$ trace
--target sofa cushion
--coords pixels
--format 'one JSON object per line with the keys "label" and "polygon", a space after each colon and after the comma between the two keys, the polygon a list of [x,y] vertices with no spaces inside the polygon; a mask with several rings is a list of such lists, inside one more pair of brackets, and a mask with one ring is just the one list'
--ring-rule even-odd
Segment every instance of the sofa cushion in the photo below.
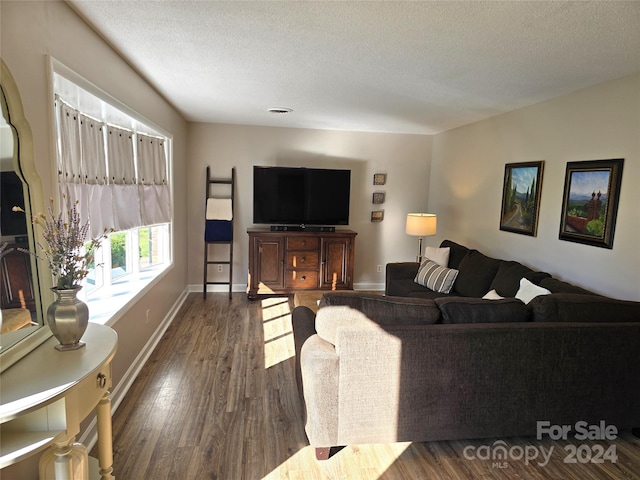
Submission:
{"label": "sofa cushion", "polygon": [[522,300],[526,305],[534,298],[541,295],[547,295],[551,293],[550,291],[542,287],[538,286],[534,284],[530,281],[523,277],[520,281],[520,287],[516,293],[515,298]]}
{"label": "sofa cushion", "polygon": [[441,317],[439,309],[433,300],[414,298],[384,296],[377,294],[346,292],[331,292],[323,295],[320,301],[320,309],[329,306],[348,306],[362,312],[373,321],[383,326],[433,324],[439,322]]}
{"label": "sofa cushion", "polygon": [[476,250],[470,250],[460,263],[459,268],[459,273],[454,286],[455,293],[462,296],[480,298],[490,290],[490,286],[499,268],[501,261],[487,256]]}
{"label": "sofa cushion", "polygon": [[494,278],[489,288],[491,290],[496,290],[498,294],[504,297],[514,297],[519,288],[519,283],[522,278],[526,278],[538,286],[544,278],[551,277],[547,272],[537,272],[515,261],[502,261]]}
{"label": "sofa cushion", "polygon": [[450,247],[440,248],[426,246],[425,251],[425,258],[433,261],[442,266],[447,267],[448,265],[450,253]]}
{"label": "sofa cushion", "polygon": [[547,295],[536,297],[528,305],[532,312],[532,320],[538,322],[640,322],[640,302],[627,301],[612,299],[604,296],[566,293],[554,293]]}
{"label": "sofa cushion", "polygon": [[464,246],[454,242],[450,240],[443,240],[440,245],[441,248],[450,248],[450,251],[448,267],[451,268],[458,269],[458,266],[469,250],[468,248]]}
{"label": "sofa cushion", "polygon": [[476,323],[526,322],[530,320],[530,312],[523,302],[514,298],[510,298],[493,300],[463,297],[436,298],[435,302],[440,309],[442,316],[442,323],[449,324]]}
{"label": "sofa cushion", "polygon": [[446,294],[435,292],[419,284],[414,281],[415,274],[411,279],[401,279],[395,280],[391,283],[389,285],[385,292],[386,295],[390,296],[407,297],[430,298],[436,298],[442,296],[446,296]]}
{"label": "sofa cushion", "polygon": [[385,294],[388,296],[392,296],[425,299],[432,299],[449,296],[450,294],[435,292],[423,286],[416,283],[413,279],[409,280],[403,280],[394,281],[392,286],[386,290]]}
{"label": "sofa cushion", "polygon": [[542,280],[539,285],[547,289],[553,293],[569,293],[580,294],[595,295],[595,293],[590,291],[563,281],[556,279],[552,277],[549,277]]}
{"label": "sofa cushion", "polygon": [[420,266],[415,278],[415,282],[432,290],[439,293],[449,293],[451,290],[458,275],[458,270],[452,269],[438,265],[436,262],[429,260],[425,260]]}

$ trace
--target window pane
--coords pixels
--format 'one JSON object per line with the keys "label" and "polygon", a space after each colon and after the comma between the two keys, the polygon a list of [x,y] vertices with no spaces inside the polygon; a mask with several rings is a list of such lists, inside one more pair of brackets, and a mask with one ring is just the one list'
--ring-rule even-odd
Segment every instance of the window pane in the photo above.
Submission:
{"label": "window pane", "polygon": [[[95,251],[93,261],[87,264],[88,274],[84,282],[85,290],[85,294],[103,285],[103,260],[102,262],[103,249],[100,248]],[[90,242],[84,244],[85,251],[90,246]]]}
{"label": "window pane", "polygon": [[139,270],[163,263],[163,241],[165,238],[164,234],[165,230],[164,226],[156,226],[146,227],[138,229],[139,241]]}
{"label": "window pane", "polygon": [[111,278],[114,279],[120,277],[128,272],[127,263],[127,238],[126,232],[117,232],[110,235],[111,245]]}

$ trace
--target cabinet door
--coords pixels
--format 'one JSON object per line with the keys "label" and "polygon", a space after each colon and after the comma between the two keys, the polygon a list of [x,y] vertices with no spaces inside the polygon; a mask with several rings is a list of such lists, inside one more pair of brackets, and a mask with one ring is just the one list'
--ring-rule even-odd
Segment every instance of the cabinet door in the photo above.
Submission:
{"label": "cabinet door", "polygon": [[0,282],[1,308],[26,308],[35,312],[35,301],[32,287],[30,259],[29,254],[17,250],[17,245],[9,245],[14,249],[0,258]]}
{"label": "cabinet door", "polygon": [[329,238],[322,238],[322,270],[321,287],[332,290],[341,289],[352,289],[353,282],[352,275],[352,253],[353,243],[351,238],[347,237],[341,237]]}
{"label": "cabinet door", "polygon": [[284,241],[283,237],[257,237],[255,247],[257,251],[257,260],[254,273],[256,279],[252,278],[252,286],[261,291],[264,287],[278,289],[284,287],[283,273],[284,267]]}

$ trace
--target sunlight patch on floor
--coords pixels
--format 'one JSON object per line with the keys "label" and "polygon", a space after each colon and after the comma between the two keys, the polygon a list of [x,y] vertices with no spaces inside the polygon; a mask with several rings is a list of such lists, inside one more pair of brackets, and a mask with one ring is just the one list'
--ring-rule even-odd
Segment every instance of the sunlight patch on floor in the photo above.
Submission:
{"label": "sunlight patch on floor", "polygon": [[295,352],[291,320],[291,311],[289,307],[289,301],[288,297],[272,297],[261,300],[264,341],[264,352],[265,370],[294,356]]}
{"label": "sunlight patch on floor", "polygon": [[[364,478],[375,480],[384,474],[389,468],[405,451],[411,445],[410,441],[402,443],[348,446],[341,450],[325,461],[316,461],[315,456],[315,449],[310,446],[304,448],[289,458],[261,480],[313,480],[336,479],[355,479]],[[366,477],[363,477],[363,472],[366,472]]]}

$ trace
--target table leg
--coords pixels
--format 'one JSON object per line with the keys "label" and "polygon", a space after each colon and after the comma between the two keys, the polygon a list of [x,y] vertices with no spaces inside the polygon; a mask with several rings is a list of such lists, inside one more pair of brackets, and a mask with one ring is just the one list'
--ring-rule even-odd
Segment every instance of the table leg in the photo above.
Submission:
{"label": "table leg", "polygon": [[41,456],[39,467],[39,476],[40,480],[88,480],[88,453],[86,448],[83,444],[77,443],[73,443],[75,439],[71,438],[68,442],[56,443]]}
{"label": "table leg", "polygon": [[112,429],[111,412],[111,402],[110,393],[108,390],[98,404],[96,408],[97,414],[98,446],[98,459],[100,470],[101,480],[113,480],[116,478],[112,475],[113,469]]}

